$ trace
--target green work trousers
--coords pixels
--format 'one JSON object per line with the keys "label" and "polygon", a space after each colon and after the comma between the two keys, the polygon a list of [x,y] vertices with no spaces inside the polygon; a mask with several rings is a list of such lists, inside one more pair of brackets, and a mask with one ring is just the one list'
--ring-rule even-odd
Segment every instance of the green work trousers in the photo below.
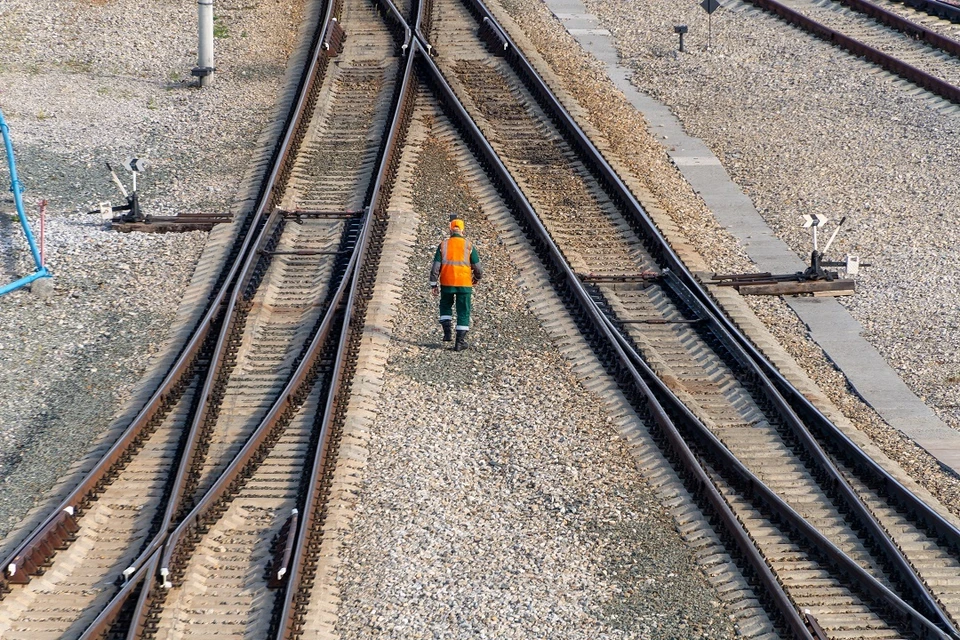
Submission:
{"label": "green work trousers", "polygon": [[445,320],[451,320],[454,304],[456,308],[456,330],[468,330],[470,325],[472,288],[464,287],[441,287],[439,306],[439,318],[441,322]]}

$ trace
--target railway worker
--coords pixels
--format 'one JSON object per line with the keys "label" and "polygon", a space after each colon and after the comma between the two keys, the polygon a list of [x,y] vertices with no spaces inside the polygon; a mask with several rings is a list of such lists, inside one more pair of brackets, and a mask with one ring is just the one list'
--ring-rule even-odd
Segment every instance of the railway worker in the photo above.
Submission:
{"label": "railway worker", "polygon": [[430,284],[433,296],[439,296],[439,320],[443,330],[443,339],[446,343],[452,340],[453,309],[456,308],[456,339],[454,350],[459,351],[469,348],[465,338],[469,329],[471,309],[473,283],[482,279],[483,271],[476,247],[464,237],[464,221],[458,216],[452,213],[449,228],[450,237],[439,245],[435,254],[430,276]]}

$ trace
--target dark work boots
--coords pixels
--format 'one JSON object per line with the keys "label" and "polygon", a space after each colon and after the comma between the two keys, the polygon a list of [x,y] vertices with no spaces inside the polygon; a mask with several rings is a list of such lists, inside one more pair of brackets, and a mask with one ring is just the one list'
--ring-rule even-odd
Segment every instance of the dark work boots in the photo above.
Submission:
{"label": "dark work boots", "polygon": [[459,330],[459,328],[456,332],[456,340],[454,348],[454,351],[459,351],[466,350],[469,346],[465,339],[466,333],[467,335],[467,330]]}
{"label": "dark work boots", "polygon": [[443,329],[443,341],[448,342],[452,340],[452,320],[443,320],[440,322]]}

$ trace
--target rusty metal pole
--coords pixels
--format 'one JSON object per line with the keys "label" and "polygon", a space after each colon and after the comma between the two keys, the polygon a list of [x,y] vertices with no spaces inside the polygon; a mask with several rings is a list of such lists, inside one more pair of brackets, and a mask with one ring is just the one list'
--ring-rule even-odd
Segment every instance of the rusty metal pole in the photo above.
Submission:
{"label": "rusty metal pole", "polygon": [[191,71],[192,75],[198,77],[201,88],[207,86],[212,82],[212,75],[215,69],[214,62],[214,33],[213,0],[198,0],[198,66]]}

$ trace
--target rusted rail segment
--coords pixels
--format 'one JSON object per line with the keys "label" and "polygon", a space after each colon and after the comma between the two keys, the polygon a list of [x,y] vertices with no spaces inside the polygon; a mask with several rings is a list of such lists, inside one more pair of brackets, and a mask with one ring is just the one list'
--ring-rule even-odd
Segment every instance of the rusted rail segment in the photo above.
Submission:
{"label": "rusted rail segment", "polygon": [[[845,501],[878,540],[890,562],[905,574],[905,587],[910,599],[919,603],[922,613],[885,587],[821,536],[746,470],[683,406],[649,370],[644,372],[649,381],[644,384],[635,367],[647,367],[635,353],[626,358],[628,351],[623,337],[613,341],[621,341],[612,368],[622,376],[625,368],[634,379],[635,391],[646,398],[657,422],[668,431],[675,427],[664,422],[664,406],[677,417],[700,438],[710,443],[712,453],[779,516],[786,519],[827,556],[836,567],[886,604],[903,626],[923,637],[950,637],[944,630],[957,634],[951,624],[893,544],[883,534],[879,526],[810,436],[771,382],[765,383],[765,392],[787,418],[808,450],[841,486]],[[759,375],[760,370],[752,358],[762,359],[759,353],[744,351],[730,334],[739,335],[739,341],[746,342],[734,329],[666,244],[645,213],[623,184],[501,30],[498,26],[497,38],[484,38],[489,43],[507,42],[503,49],[532,92],[538,96],[566,134],[592,164],[592,169],[620,203],[633,214],[635,221],[655,243],[664,263],[677,270],[680,275],[666,274],[675,295],[684,299],[713,325],[713,330],[725,345]],[[596,326],[608,321],[598,319],[599,312],[568,267],[506,169],[462,108],[436,68],[427,60],[442,100],[455,115],[515,207],[523,213],[526,223],[541,244],[540,252],[556,273],[554,279],[565,298]],[[786,624],[800,637],[808,637],[810,632],[762,560],[754,567],[775,600]],[[476,0],[469,0],[483,31],[495,23],[491,14]],[[752,543],[733,518],[731,532],[742,549],[753,548]],[[603,331],[608,350],[613,328],[609,326]],[[687,444],[669,437],[675,448],[686,449]],[[659,387],[655,398],[646,384]],[[687,470],[699,476],[699,464]],[[701,477],[698,488],[705,491],[705,478]],[[757,560],[754,549],[743,553]],[[693,462],[693,457],[677,452],[680,457]],[[722,504],[713,504],[722,513],[727,507]],[[951,527],[940,519],[942,526]]]}
{"label": "rusted rail segment", "polygon": [[200,231],[210,231],[215,225],[230,223],[233,217],[227,215],[200,214],[186,214],[178,216],[159,216],[147,215],[142,222],[133,222],[115,221],[110,224],[110,230],[126,233],[135,232],[156,233]]}
{"label": "rusted rail segment", "polygon": [[[747,0],[753,4],[772,13],[822,39],[844,49],[910,81],[927,90],[960,105],[960,88],[857,40],[824,25],[775,0]],[[895,21],[901,30],[906,29],[899,18],[872,5],[871,13],[879,19],[882,15],[885,22],[889,21],[892,27]],[[957,42],[933,34],[923,37],[929,42],[937,41],[940,45],[951,47],[950,51],[956,55]],[[866,11],[868,3],[858,0],[844,0],[845,4]]]}

